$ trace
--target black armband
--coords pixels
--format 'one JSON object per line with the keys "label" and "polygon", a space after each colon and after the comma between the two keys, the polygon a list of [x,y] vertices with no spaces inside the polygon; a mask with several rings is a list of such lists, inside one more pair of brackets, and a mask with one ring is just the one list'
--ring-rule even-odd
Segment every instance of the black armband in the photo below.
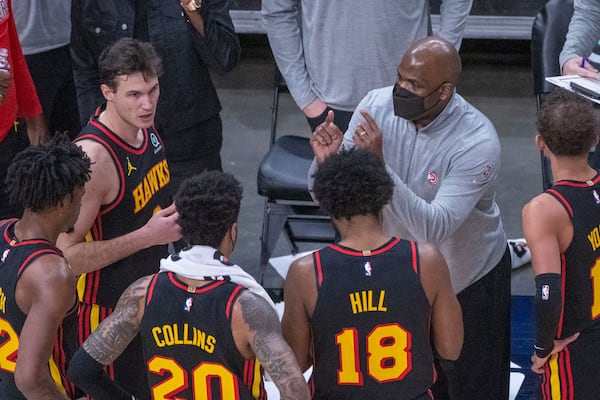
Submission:
{"label": "black armband", "polygon": [[81,346],[75,353],[69,364],[67,374],[72,383],[96,400],[131,400],[135,398],[111,380],[104,370],[104,366],[89,355],[85,349]]}
{"label": "black armband", "polygon": [[562,308],[561,281],[561,275],[554,273],[546,273],[535,276],[536,288],[536,292],[534,302],[535,306],[536,324],[536,328],[535,353],[537,357],[544,358],[548,356],[553,349]]}

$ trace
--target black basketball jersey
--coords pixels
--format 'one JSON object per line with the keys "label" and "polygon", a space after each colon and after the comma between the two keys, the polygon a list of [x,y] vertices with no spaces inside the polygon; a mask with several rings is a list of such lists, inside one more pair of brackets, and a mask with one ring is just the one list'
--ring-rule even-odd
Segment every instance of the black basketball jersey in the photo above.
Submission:
{"label": "black basketball jersey", "polygon": [[[14,373],[18,356],[19,338],[27,316],[17,305],[15,296],[17,283],[24,272],[36,259],[45,255],[52,254],[62,256],[61,251],[44,239],[36,239],[17,241],[14,235],[14,225],[17,220],[13,219],[0,226],[0,292],[0,399],[26,399],[17,388],[14,381]],[[68,361],[78,346],[77,337],[77,303],[64,319],[58,331],[53,353],[48,365],[52,376],[58,388],[72,398],[78,397],[73,386],[66,379],[66,370]]]}
{"label": "black basketball jersey", "polygon": [[246,360],[237,349],[231,330],[231,315],[234,303],[244,287],[225,281],[213,281],[202,287],[189,287],[170,272],[163,272],[155,275],[150,284],[147,294],[145,311],[140,326],[145,359],[147,363],[149,385],[154,398],[163,398],[167,394],[191,400],[210,399],[216,400],[245,399],[266,399],[260,366],[257,360]]}
{"label": "black basketball jersey", "polygon": [[[124,235],[141,227],[158,211],[169,206],[171,201],[168,185],[170,181],[170,175],[162,143],[158,135],[153,128],[144,130],[144,141],[138,148],[130,146],[97,119],[103,108],[99,108],[86,126],[75,140],[92,140],[102,145],[110,154],[119,177],[119,189],[117,197],[112,203],[102,206],[98,215],[90,231],[89,240],[107,240]],[[105,307],[114,308],[120,296],[129,285],[139,278],[157,272],[160,259],[167,255],[167,245],[149,247],[104,268],[82,275],[86,287],[80,295],[82,301],[89,304],[97,304]]]}
{"label": "black basketball jersey", "polygon": [[546,191],[560,202],[568,214],[573,225],[573,238],[567,249],[561,256],[561,273],[563,300],[562,310],[557,337],[564,338],[582,330],[591,329],[600,329],[600,176],[596,175],[593,180],[586,182],[580,182],[565,180],[556,182],[551,188]]}
{"label": "black basketball jersey", "polygon": [[394,238],[380,248],[367,252],[356,251],[337,244],[333,244],[313,254],[318,292],[317,301],[311,322],[314,344],[314,362],[311,383],[314,399],[412,399],[427,392],[433,382],[433,358],[429,333],[430,305],[421,284],[419,276],[418,250],[415,242]]}

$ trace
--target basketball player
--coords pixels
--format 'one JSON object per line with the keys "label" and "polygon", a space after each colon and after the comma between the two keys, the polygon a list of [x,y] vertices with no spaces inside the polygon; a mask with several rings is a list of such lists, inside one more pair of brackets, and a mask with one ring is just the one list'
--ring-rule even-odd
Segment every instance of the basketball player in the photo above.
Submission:
{"label": "basketball player", "polygon": [[223,276],[240,268],[227,261],[227,257],[233,250],[237,237],[237,221],[242,193],[239,183],[230,175],[212,170],[184,181],[175,198],[184,239],[188,246],[178,253],[161,262],[161,273],[139,279],[124,292],[114,313],[105,320],[76,353],[69,368],[69,374],[75,383],[95,399],[131,399],[131,395],[109,381],[102,367],[111,363],[139,331],[142,337],[147,373],[153,399],[163,399],[166,395],[189,399],[265,399],[260,366],[264,367],[280,391],[282,399],[309,399],[308,388],[291,350],[282,337],[278,317],[267,301]]}
{"label": "basketball player", "polygon": [[313,366],[311,385],[314,399],[432,399],[430,388],[434,380],[432,343],[440,358],[454,360],[460,355],[463,339],[463,330],[461,309],[452,289],[448,269],[440,253],[433,246],[384,235],[381,223],[381,212],[392,196],[393,184],[381,159],[376,155],[365,150],[350,150],[328,156],[320,165],[314,176],[314,192],[324,210],[331,215],[341,237],[340,241],[294,262],[289,271],[284,286],[285,308],[282,323],[284,336],[292,348],[302,369]]}
{"label": "basketball player", "polygon": [[0,399],[59,399],[76,398],[74,387],[66,381],[66,362],[77,347],[77,321],[76,278],[62,254],[55,246],[59,233],[70,230],[77,219],[85,184],[90,177],[90,160],[79,147],[71,143],[67,137],[58,134],[47,146],[30,147],[16,155],[9,169],[6,183],[11,189],[8,200],[25,209],[21,219],[4,220],[0,228]]}
{"label": "basketball player", "polygon": [[[160,259],[167,254],[167,243],[180,239],[176,210],[171,204],[168,188],[170,176],[162,142],[153,127],[159,91],[160,60],[150,44],[131,39],[121,39],[104,50],[99,60],[101,87],[106,103],[100,106],[76,139],[92,160],[92,174],[82,201],[81,213],[72,233],[60,236],[59,245],[76,273],[83,275],[79,284],[81,306],[80,317],[80,339],[81,343],[114,308],[119,297],[130,284],[141,277],[157,271]],[[139,398],[149,398],[149,392],[144,374],[140,372],[143,363],[139,337],[110,369],[110,374]]]}
{"label": "basketball player", "polygon": [[577,95],[561,88],[548,95],[538,113],[536,143],[549,159],[555,183],[551,188],[531,200],[523,209],[523,229],[531,251],[536,287],[535,303],[536,335],[532,370],[541,375],[542,399],[597,399],[600,388],[597,371],[600,365],[600,177],[597,171],[590,167],[587,160],[589,151],[598,141],[599,130],[591,103]]}

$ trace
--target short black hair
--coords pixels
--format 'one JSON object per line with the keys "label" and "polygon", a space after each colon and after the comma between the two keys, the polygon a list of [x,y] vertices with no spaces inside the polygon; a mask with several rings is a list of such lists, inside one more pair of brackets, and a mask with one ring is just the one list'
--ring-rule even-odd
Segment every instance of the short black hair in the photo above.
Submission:
{"label": "short black hair", "polygon": [[541,107],[537,114],[537,130],[552,153],[558,156],[578,156],[587,154],[598,139],[599,127],[592,103],[579,95],[562,88],[557,88],[545,97]]}
{"label": "short black hair", "polygon": [[35,146],[30,146],[16,155],[8,169],[7,176],[5,180],[6,187],[10,188],[8,195],[9,202],[20,206],[25,209],[29,209],[34,212],[38,212],[59,206],[65,198],[73,193],[76,188],[83,187],[90,178],[90,160],[86,153],[77,145],[71,142],[65,134],[58,133],[47,145]]}
{"label": "short black hair", "polygon": [[145,80],[147,81],[149,77],[159,77],[162,73],[162,62],[154,48],[150,43],[131,38],[122,38],[108,46],[103,50],[98,60],[100,83],[105,84],[110,87],[113,91],[117,91],[118,85],[117,76],[124,75],[128,75],[139,72],[143,74]]}
{"label": "short black hair", "polygon": [[240,184],[232,175],[218,171],[206,171],[183,181],[175,196],[175,203],[179,216],[178,223],[181,228],[184,241],[190,245],[207,245],[217,248],[223,240],[227,231],[238,219],[242,196],[242,188]]}
{"label": "short black hair", "polygon": [[313,176],[314,180],[313,193],[318,200],[322,209],[336,219],[344,218],[348,219],[357,215],[378,214],[382,209],[392,198],[394,184],[386,169],[384,164],[380,157],[373,153],[365,150],[353,149],[330,155],[321,163]]}

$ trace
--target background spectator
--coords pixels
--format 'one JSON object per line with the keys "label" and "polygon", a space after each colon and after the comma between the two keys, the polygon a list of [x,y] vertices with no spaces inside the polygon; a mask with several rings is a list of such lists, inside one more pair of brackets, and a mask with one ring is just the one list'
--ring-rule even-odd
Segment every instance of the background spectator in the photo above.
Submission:
{"label": "background spectator", "polygon": [[20,0],[13,3],[13,11],[21,45],[30,72],[35,85],[45,118],[51,135],[57,132],[67,132],[72,139],[79,133],[80,128],[69,46],[71,29],[70,18],[71,0]]}
{"label": "background spectator", "polygon": [[[39,144],[48,141],[49,137],[44,120],[41,107],[19,42],[12,12],[11,0],[0,0],[0,196],[6,199],[7,187],[4,182],[7,174],[7,170],[14,156],[30,144]],[[0,220],[11,217],[19,217],[24,211],[17,206],[12,206],[6,201],[0,201]],[[23,118],[27,124],[26,129],[17,118]]]}
{"label": "background spectator", "polygon": [[[397,63],[412,42],[431,34],[429,2],[425,0],[387,0],[372,2],[356,0],[262,0],[262,13],[269,41],[278,66],[298,107],[304,112],[312,131],[325,119],[328,110],[335,110],[335,123],[344,132],[352,114],[360,100],[372,89],[386,86],[395,79]],[[468,15],[472,5],[472,0],[444,0],[441,5],[441,22],[439,34],[459,48]]]}
{"label": "background spectator", "polygon": [[121,37],[131,37],[152,43],[163,61],[165,73],[161,78],[161,93],[155,122],[157,130],[163,139],[171,173],[172,195],[183,179],[205,170],[221,170],[222,123],[219,114],[221,106],[210,76],[209,69],[219,72],[229,71],[237,64],[240,53],[240,45],[229,13],[228,0],[185,1],[183,9],[180,0],[74,0],[72,4],[72,35],[71,48],[80,115],[82,123],[88,120],[102,100],[97,64],[98,57],[104,48]]}

